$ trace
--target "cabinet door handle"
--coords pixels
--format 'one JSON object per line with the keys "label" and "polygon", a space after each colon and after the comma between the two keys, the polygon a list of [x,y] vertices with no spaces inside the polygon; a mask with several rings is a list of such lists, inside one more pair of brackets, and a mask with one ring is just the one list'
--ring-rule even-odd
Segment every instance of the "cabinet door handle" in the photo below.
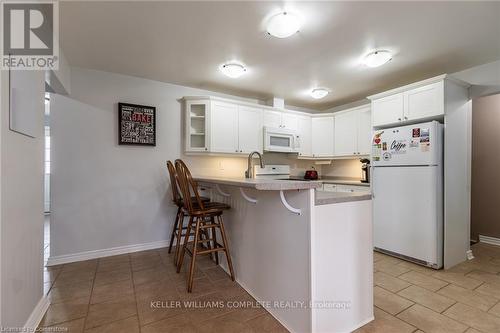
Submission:
{"label": "cabinet door handle", "polygon": [[205,151],[209,150],[207,149],[209,148],[205,148]]}
{"label": "cabinet door handle", "polygon": [[398,121],[401,121],[403,119],[399,118],[398,117]]}
{"label": "cabinet door handle", "polygon": [[408,120],[408,117],[405,116],[404,119],[407,120]]}

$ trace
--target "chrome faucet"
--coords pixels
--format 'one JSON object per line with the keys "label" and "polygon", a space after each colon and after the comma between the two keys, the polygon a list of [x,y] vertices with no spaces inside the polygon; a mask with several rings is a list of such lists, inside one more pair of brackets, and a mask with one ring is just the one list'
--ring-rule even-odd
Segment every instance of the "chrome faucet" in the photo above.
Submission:
{"label": "chrome faucet", "polygon": [[252,165],[252,161],[254,153],[255,155],[256,153],[258,157],[260,162],[260,167],[263,168],[264,168],[264,164],[262,160],[262,156],[259,152],[255,151],[253,152],[251,152],[248,156],[248,164],[247,169],[245,172],[245,178],[253,178],[255,177],[254,172]]}

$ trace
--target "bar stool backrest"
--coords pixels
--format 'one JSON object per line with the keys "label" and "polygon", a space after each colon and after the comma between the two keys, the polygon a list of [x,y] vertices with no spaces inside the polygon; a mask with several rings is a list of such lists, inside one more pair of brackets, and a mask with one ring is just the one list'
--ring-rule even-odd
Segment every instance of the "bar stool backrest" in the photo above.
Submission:
{"label": "bar stool backrest", "polygon": [[179,184],[177,173],[175,168],[173,164],[169,159],[167,162],[167,166],[170,178],[171,185],[172,191],[172,199],[174,203],[179,207],[182,203],[182,198],[180,193]]}
{"label": "bar stool backrest", "polygon": [[[178,159],[175,162],[175,166],[177,173],[184,203],[184,207],[190,214],[196,210],[205,210],[203,203],[199,194],[197,184],[194,180],[188,168],[182,160]],[[194,196],[194,200],[190,199]]]}

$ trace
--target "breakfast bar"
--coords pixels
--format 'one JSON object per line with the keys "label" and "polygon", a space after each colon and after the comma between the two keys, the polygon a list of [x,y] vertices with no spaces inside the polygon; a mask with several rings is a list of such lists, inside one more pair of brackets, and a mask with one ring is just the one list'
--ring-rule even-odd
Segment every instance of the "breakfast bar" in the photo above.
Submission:
{"label": "breakfast bar", "polygon": [[[258,179],[198,177],[197,182],[202,191],[213,199],[230,205],[231,209],[223,213],[237,282],[258,301],[291,332],[350,332],[373,320],[373,278],[371,206],[371,194],[322,192],[317,190],[322,184],[318,181],[303,181],[280,179]],[[221,266],[227,270],[226,262],[222,259]]]}

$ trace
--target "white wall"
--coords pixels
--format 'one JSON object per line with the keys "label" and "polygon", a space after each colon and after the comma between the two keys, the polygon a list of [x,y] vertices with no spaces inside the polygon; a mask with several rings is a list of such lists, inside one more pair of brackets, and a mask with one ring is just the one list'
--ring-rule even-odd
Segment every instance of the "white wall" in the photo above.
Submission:
{"label": "white wall", "polygon": [[8,72],[0,70],[0,101],[1,105],[0,132],[1,205],[0,246],[0,276],[1,282],[0,327],[23,327],[34,309],[42,297],[43,290],[43,141],[44,89],[44,73],[40,71],[30,71],[33,77],[40,85],[39,94],[28,97],[38,100],[40,109],[35,122],[40,125],[36,128],[37,138],[30,138],[9,130],[8,94]]}
{"label": "white wall", "polygon": [[[181,97],[188,95],[209,95],[233,97],[212,92],[116,74],[77,68],[71,68],[71,94],[67,96],[51,95],[51,172],[51,258],[94,250],[164,241],[168,239],[176,208],[171,203],[168,177],[165,161],[183,157],[194,174],[237,176],[242,176],[246,167],[246,158],[223,157],[187,157],[181,155]],[[157,106],[157,147],[118,146],[117,105],[118,101]],[[300,173],[310,166],[310,162],[288,160],[277,154],[265,155],[266,163],[292,163],[295,173]]]}

